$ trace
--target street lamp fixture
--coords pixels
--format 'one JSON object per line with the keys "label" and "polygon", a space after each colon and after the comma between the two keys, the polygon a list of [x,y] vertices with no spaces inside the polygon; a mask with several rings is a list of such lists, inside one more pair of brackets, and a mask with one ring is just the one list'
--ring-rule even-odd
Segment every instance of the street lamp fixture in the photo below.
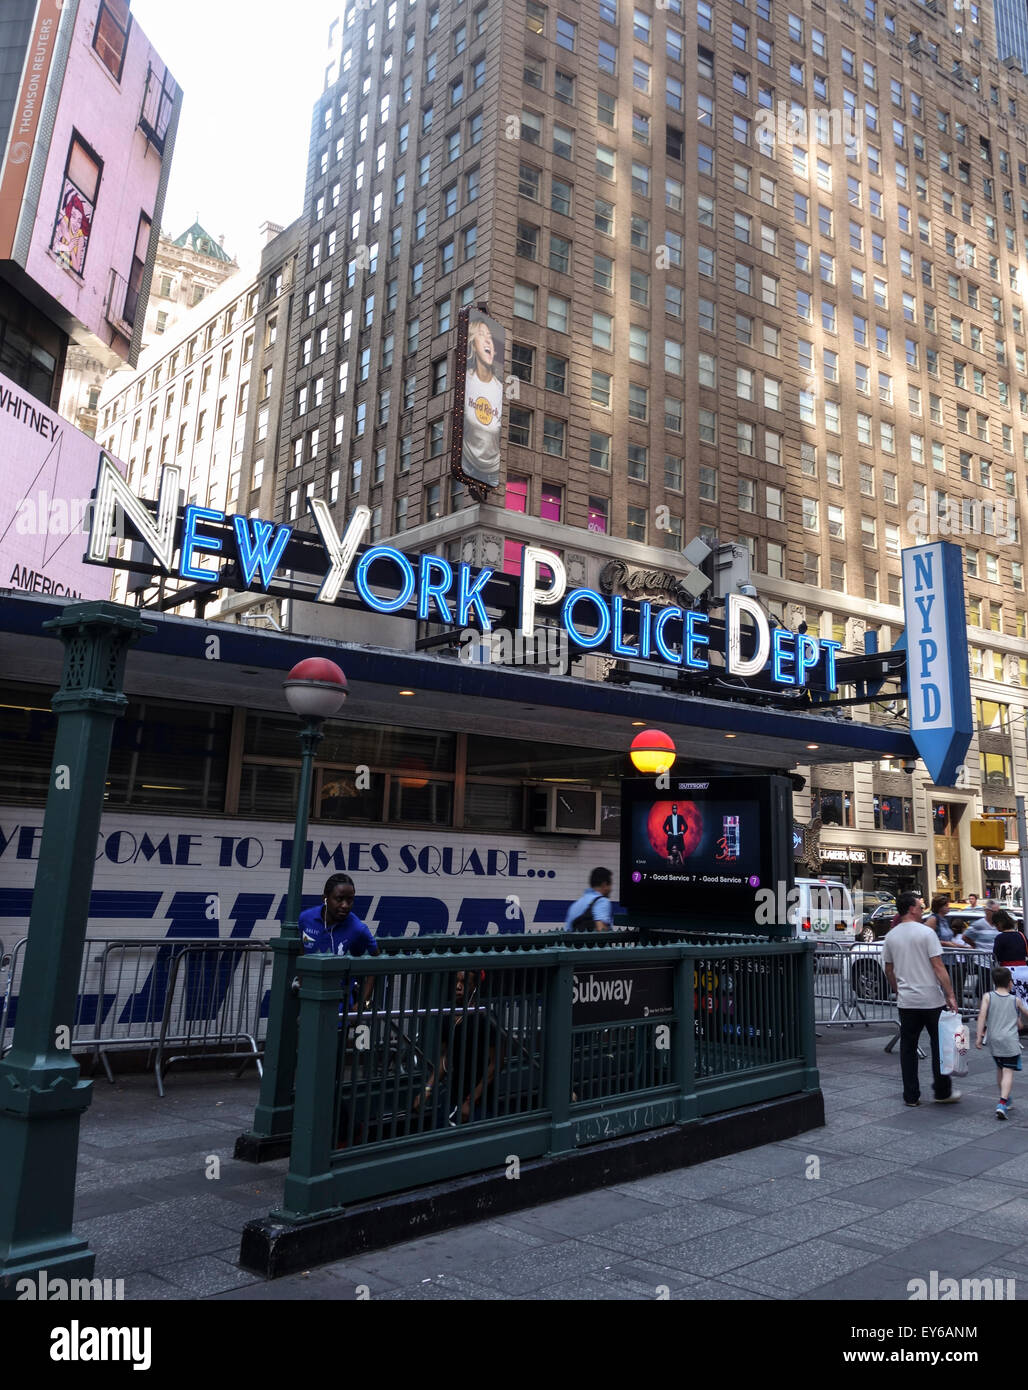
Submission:
{"label": "street lamp fixture", "polygon": [[293,1122],[293,1096],[298,1030],[298,1001],[291,988],[302,947],[298,921],[301,909],[308,820],[316,750],[324,737],[323,722],[337,713],[346,699],[347,681],[340,667],[326,658],[307,658],[293,667],[282,686],[289,706],[300,719],[301,763],[287,897],[280,937],[271,943],[274,958],[261,1090],[251,1131],[238,1137],[235,1153],[237,1158],[255,1161],[281,1156],[288,1148]]}
{"label": "street lamp fixture", "polygon": [[647,775],[661,775],[669,771],[676,758],[676,750],[672,738],[661,730],[645,729],[633,739],[630,748],[630,758],[637,771]]}

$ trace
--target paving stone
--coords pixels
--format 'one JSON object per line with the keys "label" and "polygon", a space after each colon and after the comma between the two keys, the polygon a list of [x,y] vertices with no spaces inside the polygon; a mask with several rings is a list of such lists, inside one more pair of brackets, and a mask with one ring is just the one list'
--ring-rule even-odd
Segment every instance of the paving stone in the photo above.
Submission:
{"label": "paving stone", "polygon": [[867,1210],[857,1204],[824,1196],[819,1200],[804,1205],[783,1210],[760,1217],[750,1223],[748,1230],[791,1235],[795,1243],[831,1232],[848,1229],[865,1218]]}
{"label": "paving stone", "polygon": [[378,1296],[380,1301],[507,1301],[508,1295],[496,1289],[452,1276],[441,1276],[437,1279],[429,1280],[419,1284],[387,1291]]}
{"label": "paving stone", "polygon": [[805,1206],[822,1200],[831,1192],[842,1196],[847,1186],[839,1181],[831,1182],[823,1179],[818,1181],[797,1178],[777,1178],[745,1190],[733,1197],[711,1199],[721,1206],[758,1216],[783,1210],[801,1209]]}
{"label": "paving stone", "polygon": [[747,1227],[732,1227],[699,1237],[684,1244],[650,1252],[647,1262],[659,1265],[664,1264],[691,1273],[710,1276],[720,1275],[796,1243],[790,1237],[766,1232],[753,1232]]}
{"label": "paving stone", "polygon": [[1000,1242],[975,1235],[959,1235],[950,1229],[923,1240],[910,1243],[882,1257],[885,1262],[927,1279],[931,1270],[938,1270],[941,1276],[962,1277],[974,1270],[1005,1264],[1015,1255],[1017,1246],[1015,1241]]}
{"label": "paving stone", "polygon": [[[498,1235],[495,1230],[485,1230],[481,1223],[360,1255],[360,1266],[373,1275],[381,1275],[394,1284],[412,1284],[445,1274],[491,1284],[497,1282],[487,1275],[496,1268],[505,1266],[523,1270],[534,1262],[541,1267],[553,1250],[564,1251],[563,1269],[567,1263],[567,1251],[579,1243],[562,1240],[530,1248],[508,1236]],[[591,1259],[592,1247],[583,1247],[582,1252],[587,1256],[585,1268],[606,1262],[603,1258]],[[539,1286],[555,1280],[539,1278],[536,1282]]]}
{"label": "paving stone", "polygon": [[182,1289],[191,1297],[204,1297],[265,1281],[259,1276],[243,1270],[216,1255],[208,1255],[175,1262],[161,1266],[160,1277],[171,1284]]}
{"label": "paving stone", "polygon": [[723,1194],[758,1185],[764,1179],[760,1174],[751,1170],[741,1172],[717,1161],[663,1173],[629,1183],[620,1184],[611,1190],[623,1192],[630,1196],[645,1196],[651,1193],[666,1194],[682,1201]]}
{"label": "paving stone", "polygon": [[185,1254],[203,1255],[225,1246],[225,1230],[212,1223],[188,1218],[176,1213],[170,1207],[160,1211],[151,1206],[75,1222],[75,1235],[85,1239],[96,1255],[96,1277],[126,1278],[142,1271],[160,1274],[162,1267],[182,1259]]}
{"label": "paving stone", "polygon": [[660,1219],[653,1214],[653,1204],[628,1196],[621,1192],[598,1191],[545,1204],[517,1214],[517,1225],[524,1230],[534,1230],[541,1227],[564,1236],[586,1237],[612,1227],[645,1227],[647,1222]]}
{"label": "paving stone", "polygon": [[695,1202],[679,1205],[642,1218],[608,1226],[602,1229],[581,1233],[583,1238],[610,1250],[641,1254],[675,1244],[694,1235],[700,1235],[750,1220],[749,1214],[731,1210],[711,1202],[704,1203]]}
{"label": "paving stone", "polygon": [[[786,1177],[802,1175],[803,1161],[794,1148],[776,1144],[771,1144],[725,1157],[719,1160],[725,1167],[735,1171],[756,1173],[762,1178],[782,1176]],[[817,1130],[811,1137],[811,1144],[816,1145]]]}
{"label": "paving stone", "polygon": [[792,1295],[807,1292],[874,1261],[876,1257],[870,1252],[847,1247],[825,1239],[814,1239],[757,1260],[741,1268],[737,1268],[725,1275],[725,1282],[738,1284],[742,1287],[753,1287],[760,1291],[770,1286]]}
{"label": "paving stone", "polygon": [[849,1187],[846,1191],[846,1201],[885,1211],[908,1201],[927,1196],[938,1190],[938,1183],[926,1178],[895,1175],[886,1180],[877,1180]]}
{"label": "paving stone", "polygon": [[559,1244],[517,1254],[475,1269],[475,1280],[496,1288],[513,1297],[528,1295],[565,1280],[570,1281],[584,1274],[591,1274],[613,1266],[615,1259],[614,1251],[588,1242],[568,1240]]}
{"label": "paving stone", "polygon": [[[794,1296],[803,1300],[858,1301],[904,1301],[909,1299],[909,1288],[910,1274],[887,1264],[877,1254],[872,1261],[834,1279]],[[833,1239],[833,1244],[838,1244],[839,1240]]]}
{"label": "paving stone", "polygon": [[321,1266],[289,1276],[265,1281],[258,1276],[256,1282],[244,1288],[227,1292],[219,1297],[262,1300],[267,1299],[316,1301],[356,1301],[367,1289],[369,1298],[378,1298],[400,1286],[400,1281],[370,1271],[353,1261]]}
{"label": "paving stone", "polygon": [[650,1262],[644,1258],[636,1258],[615,1265],[597,1277],[609,1282],[620,1283],[634,1290],[639,1297],[659,1301],[660,1297],[673,1299],[690,1296],[687,1291],[705,1282],[700,1277]]}

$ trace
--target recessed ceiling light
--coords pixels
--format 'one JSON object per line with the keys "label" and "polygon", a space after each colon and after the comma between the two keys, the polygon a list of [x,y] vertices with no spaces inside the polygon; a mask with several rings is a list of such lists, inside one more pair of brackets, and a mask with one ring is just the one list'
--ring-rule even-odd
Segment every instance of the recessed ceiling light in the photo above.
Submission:
{"label": "recessed ceiling light", "polygon": [[726,739],[733,739],[738,736],[734,733],[727,733],[724,735]]}
{"label": "recessed ceiling light", "polygon": [[819,749],[819,745],[816,743],[810,743],[805,746],[809,750],[815,750]]}
{"label": "recessed ceiling light", "polygon": [[632,727],[645,727],[645,721],[637,720],[632,722]]}
{"label": "recessed ceiling light", "polygon": [[402,689],[397,692],[401,696],[405,696],[407,697],[414,696],[415,691],[411,689]]}

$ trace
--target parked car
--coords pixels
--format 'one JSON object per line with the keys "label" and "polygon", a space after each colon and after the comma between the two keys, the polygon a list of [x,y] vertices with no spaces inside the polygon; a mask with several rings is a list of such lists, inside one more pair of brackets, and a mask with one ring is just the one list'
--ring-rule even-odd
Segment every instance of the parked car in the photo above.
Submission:
{"label": "parked car", "polygon": [[872,942],[883,937],[888,930],[896,913],[896,905],[894,901],[881,903],[863,916],[857,935],[857,940],[866,943]]}
{"label": "parked car", "polygon": [[[944,953],[945,963],[953,981],[954,989],[961,1011],[966,1014],[977,1010],[984,992],[991,987],[990,976],[993,953],[948,946]],[[856,942],[849,955],[850,979],[855,999],[864,1003],[893,1001],[893,996],[889,988],[883,965],[884,942],[877,940],[872,943]]]}
{"label": "parked car", "polygon": [[[973,921],[980,919],[983,914],[979,908],[963,908],[961,909],[953,909],[945,915],[945,920],[955,934],[959,934]],[[1004,909],[1010,914],[1019,930],[1024,930],[1024,920],[1020,909]]]}

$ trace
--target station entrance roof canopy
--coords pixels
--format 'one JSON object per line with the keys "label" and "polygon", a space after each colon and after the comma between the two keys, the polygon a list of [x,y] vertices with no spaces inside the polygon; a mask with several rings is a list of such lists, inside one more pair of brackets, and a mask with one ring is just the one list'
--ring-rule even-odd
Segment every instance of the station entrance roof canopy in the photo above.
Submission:
{"label": "station entrance roof canopy", "polygon": [[[636,721],[665,730],[674,740],[680,760],[750,768],[787,769],[798,765],[918,758],[906,728],[857,721],[828,705],[787,711],[724,699],[615,685],[525,668],[466,665],[456,659],[268,632],[216,622],[206,622],[148,611],[142,615],[158,629],[132,649],[127,664],[126,690],[129,695],[287,712],[281,684],[291,667],[306,657],[320,654],[337,662],[347,675],[349,697],[340,717],[345,721],[478,733],[576,747],[627,751]],[[4,593],[0,598],[0,668],[9,679],[57,687],[63,647],[42,628],[65,605],[55,601]]]}

